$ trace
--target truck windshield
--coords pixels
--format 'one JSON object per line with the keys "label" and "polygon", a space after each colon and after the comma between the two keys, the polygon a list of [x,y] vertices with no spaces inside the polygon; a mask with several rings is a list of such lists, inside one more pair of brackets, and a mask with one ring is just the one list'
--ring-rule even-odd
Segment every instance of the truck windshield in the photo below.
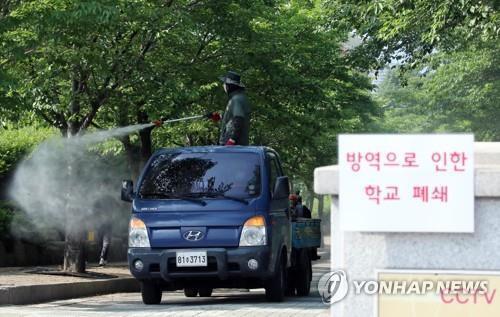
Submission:
{"label": "truck windshield", "polygon": [[143,198],[168,198],[191,197],[199,195],[206,195],[206,197],[219,197],[248,198],[258,196],[260,192],[260,162],[258,154],[246,153],[170,153],[157,156],[151,163],[147,170],[139,189],[139,195]]}

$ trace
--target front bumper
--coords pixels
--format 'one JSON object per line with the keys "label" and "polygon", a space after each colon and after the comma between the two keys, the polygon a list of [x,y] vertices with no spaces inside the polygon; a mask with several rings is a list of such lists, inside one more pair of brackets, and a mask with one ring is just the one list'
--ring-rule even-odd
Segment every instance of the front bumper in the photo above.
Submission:
{"label": "front bumper", "polygon": [[[128,261],[130,270],[133,276],[139,280],[156,279],[160,278],[168,282],[187,278],[191,279],[202,278],[216,278],[222,281],[237,278],[256,278],[264,280],[270,277],[273,273],[269,271],[270,248],[267,246],[257,246],[253,247],[223,248],[177,249],[166,249],[132,248],[128,248]],[[206,267],[176,267],[176,251],[193,251],[195,250],[207,250],[208,264]],[[257,269],[251,270],[248,266],[248,262],[251,258],[258,261],[259,265]],[[141,260],[144,264],[142,271],[137,271],[132,264],[137,260]]]}

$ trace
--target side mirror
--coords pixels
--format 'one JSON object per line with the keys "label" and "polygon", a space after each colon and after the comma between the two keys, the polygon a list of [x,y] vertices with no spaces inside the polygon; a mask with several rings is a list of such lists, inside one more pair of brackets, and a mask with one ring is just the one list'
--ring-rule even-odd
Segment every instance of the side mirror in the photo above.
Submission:
{"label": "side mirror", "polygon": [[123,201],[132,202],[133,198],[134,200],[133,184],[132,180],[123,180],[122,183],[121,194],[121,198]]}
{"label": "side mirror", "polygon": [[274,190],[273,193],[272,199],[277,200],[284,199],[288,199],[290,193],[290,189],[289,180],[287,176],[280,176],[282,177],[277,177]]}

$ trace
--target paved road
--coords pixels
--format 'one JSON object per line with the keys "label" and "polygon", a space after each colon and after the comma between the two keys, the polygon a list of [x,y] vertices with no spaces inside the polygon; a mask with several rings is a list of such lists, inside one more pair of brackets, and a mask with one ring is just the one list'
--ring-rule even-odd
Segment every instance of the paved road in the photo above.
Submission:
{"label": "paved road", "polygon": [[211,298],[186,298],[182,292],[164,292],[161,305],[146,306],[142,304],[141,296],[137,293],[124,293],[84,298],[52,302],[37,305],[15,306],[8,306],[0,307],[0,317],[21,316],[48,316],[52,317],[67,316],[176,316],[230,316],[234,317],[241,316],[316,316],[329,317],[329,307],[323,304],[317,292],[317,282],[321,275],[329,271],[329,254],[322,253],[322,260],[314,263],[313,270],[313,282],[311,286],[311,295],[307,297],[289,297],[284,303],[270,303],[266,302],[263,289],[253,290],[246,292],[234,290],[230,291],[215,291]]}

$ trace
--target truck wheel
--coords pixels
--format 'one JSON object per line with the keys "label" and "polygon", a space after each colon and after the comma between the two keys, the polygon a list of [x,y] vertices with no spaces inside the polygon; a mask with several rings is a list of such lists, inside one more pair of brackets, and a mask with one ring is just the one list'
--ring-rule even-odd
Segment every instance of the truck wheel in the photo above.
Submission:
{"label": "truck wheel", "polygon": [[297,273],[298,271],[296,282],[296,288],[298,296],[308,296],[310,292],[310,288],[312,272],[311,262],[308,252],[303,250],[300,255],[297,265]]}
{"label": "truck wheel", "polygon": [[291,268],[290,268],[287,273],[287,281],[286,285],[287,285],[285,293],[285,296],[294,296],[295,294],[295,282],[294,278],[295,274],[295,270]]}
{"label": "truck wheel", "polygon": [[265,291],[266,297],[268,301],[276,302],[280,302],[284,300],[286,285],[286,270],[285,266],[281,257],[280,257],[273,277],[267,281],[267,286],[265,287]]}
{"label": "truck wheel", "polygon": [[188,297],[196,297],[198,294],[198,289],[196,288],[185,288],[184,291],[185,296]]}
{"label": "truck wheel", "polygon": [[162,291],[159,285],[152,281],[145,281],[141,282],[141,292],[143,303],[147,305],[151,305],[160,304],[161,302],[162,295]]}
{"label": "truck wheel", "polygon": [[199,296],[202,297],[210,297],[212,294],[213,289],[211,288],[200,288],[199,291]]}

